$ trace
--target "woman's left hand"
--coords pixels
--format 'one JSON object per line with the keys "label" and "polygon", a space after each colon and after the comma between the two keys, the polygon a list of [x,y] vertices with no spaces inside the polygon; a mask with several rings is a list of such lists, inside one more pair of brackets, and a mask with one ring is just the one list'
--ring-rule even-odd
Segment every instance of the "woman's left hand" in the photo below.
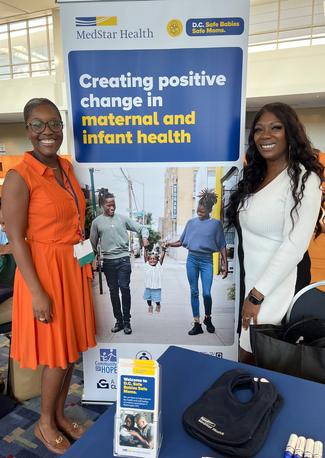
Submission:
{"label": "woman's left hand", "polygon": [[252,319],[253,319],[253,324],[257,324],[257,317],[260,310],[260,305],[256,305],[252,303],[246,298],[244,301],[242,311],[242,325],[245,330],[247,330],[250,324]]}
{"label": "woman's left hand", "polygon": [[221,271],[222,275],[222,279],[225,279],[228,275],[228,265],[223,263],[222,264]]}
{"label": "woman's left hand", "polygon": [[228,263],[226,247],[225,247],[220,250],[221,256],[221,267],[222,279],[226,278],[228,274]]}

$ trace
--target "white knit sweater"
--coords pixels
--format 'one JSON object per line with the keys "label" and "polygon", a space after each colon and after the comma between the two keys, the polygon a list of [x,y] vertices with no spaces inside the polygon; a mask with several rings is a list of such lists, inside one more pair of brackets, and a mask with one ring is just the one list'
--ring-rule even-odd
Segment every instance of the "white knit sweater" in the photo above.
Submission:
{"label": "white knit sweater", "polygon": [[[321,196],[320,181],[315,173],[311,174],[305,184],[304,196],[298,209],[298,215],[294,213],[294,223],[293,227],[290,212],[294,204],[290,184],[290,179],[286,169],[273,180],[273,181],[250,197],[239,214],[239,220],[242,232],[245,276],[245,298],[253,286],[265,296],[258,317],[258,323],[279,324],[286,313],[293,298],[297,276],[297,265],[303,257],[308,248],[315,226],[320,207]],[[251,351],[248,331],[242,330],[240,345],[247,351]]]}

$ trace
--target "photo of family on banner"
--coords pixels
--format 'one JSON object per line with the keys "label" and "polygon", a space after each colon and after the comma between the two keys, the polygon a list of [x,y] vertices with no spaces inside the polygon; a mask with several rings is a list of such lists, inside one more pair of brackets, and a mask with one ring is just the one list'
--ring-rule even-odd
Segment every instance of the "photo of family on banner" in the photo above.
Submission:
{"label": "photo of family on banner", "polygon": [[[175,328],[175,338],[179,338],[179,343],[192,343],[194,335],[200,334],[201,343],[216,342],[218,338],[220,345],[233,342],[233,329],[223,333],[218,331],[218,307],[227,300],[232,304],[234,297],[234,233],[227,234],[229,242],[227,246],[222,220],[211,215],[221,212],[228,194],[226,186],[231,187],[238,174],[237,168],[212,168],[208,170],[186,169],[186,176],[194,175],[197,181],[196,187],[201,185],[200,180],[205,178],[205,185],[215,187],[219,175],[220,203],[217,193],[207,188],[190,194],[188,219],[184,220],[182,232],[178,234],[172,231],[173,220],[168,221],[168,214],[173,204],[173,194],[165,195],[166,181],[170,179],[168,169],[150,170],[151,180],[155,182],[157,201],[150,195],[153,210],[143,215],[131,217],[117,212],[120,207],[127,204],[127,185],[123,194],[116,195],[106,190],[99,193],[100,210],[103,212],[93,220],[90,226],[90,238],[94,251],[101,256],[94,267],[100,268],[104,285],[104,293],[103,298],[95,288],[95,300],[107,306],[108,301],[111,305],[111,322],[106,319],[105,328],[110,327],[109,334],[111,342],[128,342],[130,338],[125,336],[132,333],[134,339],[144,342],[147,334],[154,339],[159,326],[174,314],[173,308],[176,300],[179,318],[175,316],[172,321],[176,321],[175,325],[184,327],[181,336]],[[109,182],[118,182],[122,175],[121,170],[112,171],[100,170],[98,175],[110,176]],[[136,185],[139,177],[146,178],[141,170],[134,169],[129,172],[129,180],[133,179]],[[212,290],[218,289],[218,303],[213,305]],[[161,336],[157,335],[152,343],[161,343]],[[180,182],[173,169],[171,179]],[[173,333],[173,322],[169,322],[169,334]],[[179,284],[184,286],[181,291],[176,291]],[[162,207],[165,200],[170,208]],[[155,225],[154,220],[160,222],[160,227]],[[123,183],[118,185],[118,189],[123,188]],[[187,187],[187,179],[182,186]],[[194,319],[194,328],[190,325]],[[200,315],[204,318],[201,324]],[[213,338],[208,334],[214,334]]]}
{"label": "photo of family on banner", "polygon": [[[119,213],[119,208],[128,208],[128,181],[122,181],[123,175],[120,169],[98,169],[94,175],[100,186],[106,182],[112,183],[120,193],[103,190],[95,193],[101,203],[101,214],[93,219],[89,227],[90,239],[97,256],[94,275],[93,290],[97,320],[97,332],[102,343],[99,348],[89,350],[86,356],[93,354],[92,371],[109,383],[113,382],[112,361],[112,350],[118,350],[119,356],[146,359],[158,357],[154,349],[173,344],[190,347],[199,346],[205,351],[223,352],[234,344],[235,292],[236,261],[234,257],[234,232],[225,232],[223,228],[225,221],[221,220],[224,206],[238,175],[237,167],[180,168],[149,169],[148,178],[141,169],[127,169],[123,171],[134,184],[135,204],[140,205],[141,189],[137,182],[144,182],[147,212],[143,216],[139,209],[134,212],[133,217]],[[195,183],[195,189],[187,191],[188,197],[187,212],[183,211],[183,217],[180,234],[172,230],[176,223],[169,217],[178,193],[184,191],[190,183]],[[206,254],[195,256],[189,246],[194,243],[197,248],[205,246]],[[99,279],[101,274],[103,294],[100,294]],[[88,169],[82,174],[87,179]],[[84,187],[90,187],[89,182],[84,182]]]}

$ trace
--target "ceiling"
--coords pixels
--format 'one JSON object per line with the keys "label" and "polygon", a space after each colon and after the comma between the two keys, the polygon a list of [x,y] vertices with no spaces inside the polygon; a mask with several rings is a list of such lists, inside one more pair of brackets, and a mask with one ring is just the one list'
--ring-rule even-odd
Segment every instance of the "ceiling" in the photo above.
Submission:
{"label": "ceiling", "polygon": [[4,1],[0,1],[0,22],[3,22],[18,19],[21,17],[31,14],[35,14],[39,12],[47,11],[56,7],[57,6],[55,0],[6,0]]}

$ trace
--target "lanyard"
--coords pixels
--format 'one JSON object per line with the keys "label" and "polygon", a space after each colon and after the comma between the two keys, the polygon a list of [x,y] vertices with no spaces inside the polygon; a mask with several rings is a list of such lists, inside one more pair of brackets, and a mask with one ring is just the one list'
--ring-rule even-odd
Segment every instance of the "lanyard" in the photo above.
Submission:
{"label": "lanyard", "polygon": [[[84,232],[81,227],[81,222],[80,213],[79,204],[77,196],[70,179],[69,178],[67,174],[64,170],[65,169],[61,168],[62,172],[66,178],[69,186],[71,190],[77,209],[78,215],[79,229],[79,233],[82,241],[83,240],[85,239]],[[69,190],[64,186],[63,186],[65,190],[71,194]]]}
{"label": "lanyard", "polygon": [[80,221],[80,213],[78,199],[75,191],[72,185],[71,181],[66,173],[62,167],[61,169],[66,178],[73,195],[77,209],[78,213],[78,217]]}

